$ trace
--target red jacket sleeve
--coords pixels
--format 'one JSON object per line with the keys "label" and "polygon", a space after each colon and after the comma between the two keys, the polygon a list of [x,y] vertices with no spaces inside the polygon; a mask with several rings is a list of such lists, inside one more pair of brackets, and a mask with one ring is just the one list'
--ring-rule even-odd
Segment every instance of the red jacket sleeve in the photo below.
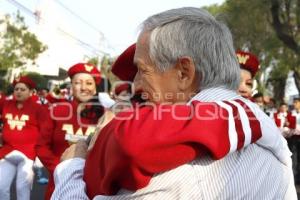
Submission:
{"label": "red jacket sleeve", "polygon": [[192,106],[168,106],[166,105],[150,107],[145,107],[132,112],[126,112],[120,113],[108,125],[104,127],[96,141],[94,147],[87,156],[84,172],[84,179],[86,183],[87,193],[91,198],[98,194],[103,194],[110,195],[116,193],[120,187],[131,190],[142,188],[147,185],[154,174],[173,169],[181,165],[189,162],[202,155],[209,154],[215,159],[221,159],[230,152],[240,149],[245,145],[245,135],[247,135],[247,139],[251,136],[251,142],[255,142],[262,136],[260,124],[250,109],[241,102],[236,101],[245,109],[244,117],[246,117],[251,127],[251,132],[244,133],[241,120],[246,120],[241,118],[237,107],[229,102],[223,102],[222,106],[216,103],[208,103],[194,102]]}
{"label": "red jacket sleeve", "polygon": [[60,161],[60,157],[59,157],[55,155],[54,154],[51,149],[52,143],[52,134],[53,136],[55,122],[51,119],[48,111],[46,107],[41,106],[41,112],[39,112],[40,126],[40,135],[37,142],[36,149],[37,155],[46,168],[52,173],[57,165]]}

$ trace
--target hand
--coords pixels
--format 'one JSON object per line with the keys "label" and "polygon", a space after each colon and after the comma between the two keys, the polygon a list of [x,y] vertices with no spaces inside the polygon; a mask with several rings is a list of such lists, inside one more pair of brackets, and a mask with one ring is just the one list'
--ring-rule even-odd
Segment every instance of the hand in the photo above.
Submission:
{"label": "hand", "polygon": [[281,130],[281,134],[282,132],[283,137],[288,138],[292,136],[293,135],[293,131],[287,127],[282,127],[284,128],[280,128]]}
{"label": "hand", "polygon": [[61,161],[63,161],[74,158],[81,158],[85,159],[87,154],[87,147],[88,147],[85,141],[83,140],[79,140],[77,143],[72,145],[68,148],[65,151],[62,155],[61,157]]}
{"label": "hand", "polygon": [[95,133],[92,138],[90,142],[88,147],[88,151],[92,149],[98,137],[98,136],[103,128],[104,127],[115,117],[114,113],[110,110],[107,110],[101,118],[99,118],[98,123],[96,128]]}
{"label": "hand", "polygon": [[284,127],[289,127],[290,124],[287,120],[284,124]]}

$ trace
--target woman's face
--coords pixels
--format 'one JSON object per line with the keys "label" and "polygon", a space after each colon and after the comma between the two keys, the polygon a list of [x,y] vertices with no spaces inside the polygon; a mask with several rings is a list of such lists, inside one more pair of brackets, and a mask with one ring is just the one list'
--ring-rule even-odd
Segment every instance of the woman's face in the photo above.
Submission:
{"label": "woman's face", "polygon": [[239,86],[238,93],[245,98],[249,98],[248,99],[252,96],[253,82],[252,76],[250,72],[247,70],[241,69],[241,81]]}
{"label": "woman's face", "polygon": [[286,105],[282,105],[279,107],[279,111],[283,113],[286,113],[288,110],[288,106]]}
{"label": "woman's face", "polygon": [[96,84],[94,79],[90,74],[84,73],[78,73],[74,75],[72,79],[72,92],[75,99],[80,102],[86,102],[90,100],[96,93]]}
{"label": "woman's face", "polygon": [[13,93],[15,98],[17,102],[23,102],[27,100],[31,95],[31,91],[26,84],[22,83],[17,83],[14,88],[14,92]]}

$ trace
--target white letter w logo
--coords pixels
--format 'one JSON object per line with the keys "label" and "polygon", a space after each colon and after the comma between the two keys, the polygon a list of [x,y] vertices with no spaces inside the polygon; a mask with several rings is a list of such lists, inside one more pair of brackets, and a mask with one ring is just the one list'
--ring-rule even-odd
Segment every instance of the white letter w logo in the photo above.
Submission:
{"label": "white letter w logo", "polygon": [[11,113],[7,113],[5,116],[5,118],[6,118],[11,130],[14,130],[16,127],[18,131],[22,130],[25,125],[27,120],[29,120],[29,116],[28,115],[24,115],[22,114],[20,119],[18,115],[16,115],[13,119],[13,115]]}

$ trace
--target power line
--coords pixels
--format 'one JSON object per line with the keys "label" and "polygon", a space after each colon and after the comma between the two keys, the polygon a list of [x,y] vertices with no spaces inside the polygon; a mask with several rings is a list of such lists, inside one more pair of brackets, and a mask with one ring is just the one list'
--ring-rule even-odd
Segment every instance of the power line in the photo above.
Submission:
{"label": "power line", "polygon": [[58,28],[59,31],[73,39],[80,43],[82,45],[90,48],[95,51],[105,55],[107,55],[109,54],[105,52],[98,49],[97,49],[91,45],[87,43],[82,41],[71,34],[69,34],[69,33],[65,31],[60,28]]}
{"label": "power line", "polygon": [[[54,0],[56,3],[67,11],[72,15],[77,18],[82,22],[88,26],[92,29],[100,34],[103,39],[107,41],[103,32],[92,24],[87,20],[83,18],[75,12],[69,8],[64,4],[60,1],[58,0]],[[114,49],[114,47],[112,47],[108,42],[108,45],[110,49]]]}
{"label": "power line", "polygon": [[[81,46],[85,48],[93,51],[92,53],[98,52],[99,53],[96,55],[102,54],[107,55],[109,54],[105,52],[98,49],[90,44],[87,43],[78,38],[73,35],[69,33],[68,33],[60,28],[57,28],[57,30],[71,38],[79,43]],[[7,1],[15,6],[20,9],[24,11],[32,17],[36,19],[37,16],[36,13],[35,13],[28,8],[22,4],[15,0],[7,0]],[[39,19],[43,20],[42,18]]]}
{"label": "power line", "polygon": [[7,0],[8,2],[19,8],[20,8],[28,14],[34,16],[35,17],[34,11],[33,13],[29,8],[28,8],[18,2],[14,0]]}
{"label": "power line", "polygon": [[[101,37],[103,37],[107,42],[107,38],[106,40],[104,33],[96,27],[83,18],[75,12],[69,8],[64,4],[60,1],[58,0],[54,0],[58,5],[59,3],[59,5],[70,13],[81,21],[92,29],[99,33],[100,33]],[[114,49],[109,43],[108,44],[109,48]]]}
{"label": "power line", "polygon": [[55,0],[56,3],[60,5],[60,6],[66,10],[74,16],[87,25],[91,28],[98,32],[103,36],[104,36],[104,35],[101,30],[100,30],[86,20],[84,19],[72,10],[70,9],[58,0]]}

